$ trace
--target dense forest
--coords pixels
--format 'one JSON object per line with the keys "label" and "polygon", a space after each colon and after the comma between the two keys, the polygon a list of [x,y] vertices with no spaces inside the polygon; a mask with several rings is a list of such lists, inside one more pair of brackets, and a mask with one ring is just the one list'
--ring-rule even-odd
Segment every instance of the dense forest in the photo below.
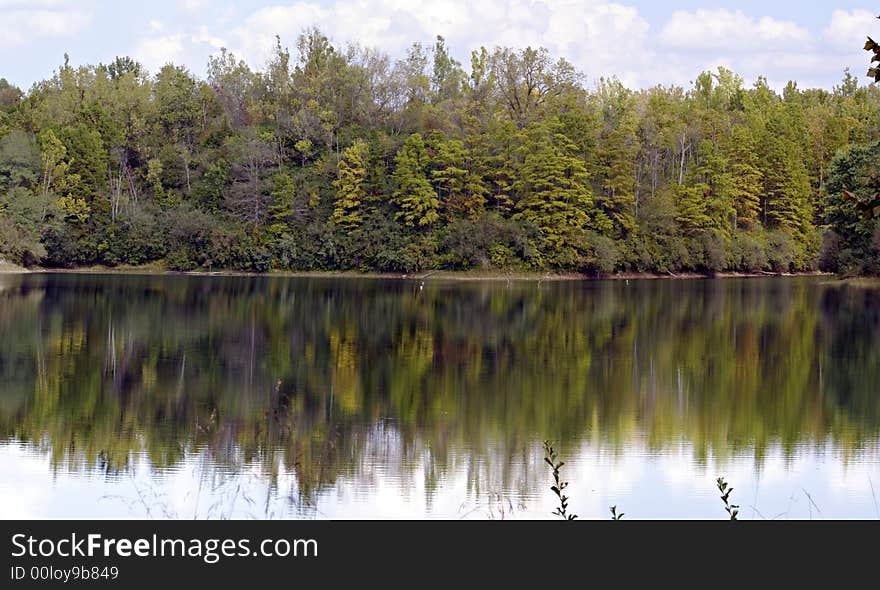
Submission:
{"label": "dense forest", "polygon": [[467,68],[454,59],[440,36],[433,46],[416,44],[397,62],[377,50],[357,46],[337,47],[316,29],[301,34],[292,55],[279,41],[263,71],[254,71],[225,50],[210,59],[205,81],[170,63],[152,75],[129,57],[93,66],[72,67],[67,58],[54,75],[25,92],[0,79],[0,258],[23,264],[55,267],[160,263],[174,270],[370,270],[405,273],[420,270],[485,268],[609,273],[616,271],[797,271],[815,269],[876,273],[880,268],[880,230],[845,196],[872,190],[880,177],[873,167],[880,154],[880,92],[846,73],[834,90],[800,89],[792,82],[779,94],[762,78],[750,87],[728,69],[699,74],[689,88],[659,86],[634,92],[615,79],[602,79],[592,87],[571,64],[541,49],[479,48]]}

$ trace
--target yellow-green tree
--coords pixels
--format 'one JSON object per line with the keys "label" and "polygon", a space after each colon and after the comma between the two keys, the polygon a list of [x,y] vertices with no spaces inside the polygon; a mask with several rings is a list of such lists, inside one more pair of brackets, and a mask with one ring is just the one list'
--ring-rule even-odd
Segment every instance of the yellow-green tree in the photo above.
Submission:
{"label": "yellow-green tree", "polygon": [[514,218],[529,222],[538,228],[542,241],[541,248],[546,258],[551,264],[563,266],[577,263],[586,247],[586,232],[591,223],[590,211],[593,207],[593,196],[589,186],[589,178],[584,162],[576,156],[576,146],[564,133],[558,121],[534,126],[526,130],[525,139],[522,145],[523,162],[514,186],[518,197]]}
{"label": "yellow-green tree", "polygon": [[420,227],[430,226],[439,220],[438,208],[439,200],[426,175],[428,156],[422,136],[416,133],[409,136],[404,144],[395,157],[395,169],[393,177],[397,187],[393,194],[393,201],[399,210],[395,217],[403,221],[406,225]]}
{"label": "yellow-green tree", "polygon": [[368,172],[367,167],[369,151],[369,146],[364,140],[356,140],[352,145],[344,150],[337,167],[338,177],[333,183],[336,193],[335,206],[330,219],[336,224],[349,229],[359,226],[363,220],[363,214],[362,207],[367,195],[364,186]]}
{"label": "yellow-green tree", "polygon": [[739,125],[733,128],[728,146],[727,155],[730,165],[732,197],[736,211],[736,223],[738,227],[751,228],[758,224],[763,176],[758,165],[758,157],[756,152],[754,138],[747,127]]}

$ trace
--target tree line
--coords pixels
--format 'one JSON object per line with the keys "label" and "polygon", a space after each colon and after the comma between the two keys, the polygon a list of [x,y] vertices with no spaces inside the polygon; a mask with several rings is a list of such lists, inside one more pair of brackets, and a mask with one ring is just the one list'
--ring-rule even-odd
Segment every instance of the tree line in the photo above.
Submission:
{"label": "tree line", "polygon": [[863,86],[848,72],[833,90],[801,89],[792,81],[778,94],[763,77],[749,87],[729,69],[701,73],[687,89],[670,85],[632,91],[612,77],[589,87],[582,73],[544,49],[479,48],[466,68],[453,58],[441,36],[432,46],[415,43],[399,61],[373,48],[335,45],[313,28],[300,34],[293,54],[278,41],[263,71],[255,71],[225,49],[210,59],[205,80],[172,63],[152,75],[129,57],[116,58],[112,63],[73,67],[67,57],[54,75],[25,92],[0,79],[0,256],[21,264],[57,267],[160,263],[174,270],[370,270],[390,272],[484,268],[610,273],[617,271],[798,271],[818,269],[875,273],[880,267],[880,233],[875,220],[863,218],[852,195],[876,185],[873,164],[880,134],[880,95],[875,85]]}

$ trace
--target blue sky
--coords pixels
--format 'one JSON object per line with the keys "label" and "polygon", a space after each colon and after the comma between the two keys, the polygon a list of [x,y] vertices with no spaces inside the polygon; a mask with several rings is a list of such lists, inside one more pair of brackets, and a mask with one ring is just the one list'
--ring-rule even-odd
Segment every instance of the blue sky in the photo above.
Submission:
{"label": "blue sky", "polygon": [[478,47],[542,45],[573,62],[591,80],[614,74],[634,88],[669,83],[687,86],[698,72],[722,65],[739,72],[750,83],[763,74],[777,89],[793,78],[803,87],[831,87],[839,81],[846,66],[863,79],[868,57],[860,48],[867,33],[880,37],[880,22],[872,17],[877,9],[866,3],[831,2],[678,0],[665,2],[642,0],[294,0],[247,1],[207,0],[154,0],[146,3],[103,0],[0,0],[0,75],[25,88],[54,72],[67,52],[74,64],[111,60],[115,55],[132,55],[153,71],[168,61],[184,65],[203,76],[208,55],[225,46],[257,68],[262,67],[277,33],[286,46],[294,47],[297,34],[306,26],[317,25],[339,44],[355,41],[380,48],[397,58],[413,41],[431,42],[436,34],[444,34],[453,53],[466,63],[470,50]]}

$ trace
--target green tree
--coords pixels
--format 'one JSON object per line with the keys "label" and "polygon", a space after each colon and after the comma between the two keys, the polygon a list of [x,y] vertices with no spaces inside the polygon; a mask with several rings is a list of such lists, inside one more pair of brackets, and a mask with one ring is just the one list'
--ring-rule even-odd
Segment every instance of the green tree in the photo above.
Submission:
{"label": "green tree", "polygon": [[[224,49],[210,58],[205,81],[179,65],[167,64],[152,77],[133,59],[121,56],[106,64],[73,66],[67,57],[54,74],[24,92],[0,79],[0,188],[4,201],[4,229],[24,242],[43,241],[46,263],[67,265],[166,258],[179,268],[229,264],[236,268],[265,268],[269,243],[277,264],[302,268],[406,270],[431,267],[516,266],[596,271],[619,269],[655,271],[731,268],[812,268],[820,254],[819,224],[839,214],[842,198],[858,211],[880,215],[880,191],[847,189],[830,196],[827,169],[835,154],[880,137],[880,87],[862,84],[848,71],[833,89],[801,89],[794,81],[777,93],[763,77],[750,87],[728,69],[699,73],[688,88],[659,86],[633,91],[613,77],[586,88],[581,73],[543,48],[475,50],[467,76],[441,36],[431,46],[415,43],[402,59],[356,45],[338,46],[314,27],[301,33],[292,53],[277,40],[265,68],[256,71]],[[867,252],[846,243],[846,230],[835,221],[820,252]]]}
{"label": "green tree", "polygon": [[365,190],[365,181],[367,177],[367,168],[369,152],[369,144],[362,140],[356,140],[353,144],[344,150],[338,165],[338,177],[333,183],[336,193],[335,204],[331,219],[334,223],[349,229],[359,226],[363,220],[363,206],[367,196]]}
{"label": "green tree", "polygon": [[833,233],[830,237],[829,251],[824,253],[824,265],[829,270],[862,273],[880,274],[880,210],[880,205],[872,207],[872,200],[876,199],[880,185],[880,142],[864,146],[854,146],[842,151],[832,160],[827,183],[828,199],[824,214],[824,222],[829,225]]}
{"label": "green tree", "polygon": [[763,176],[759,167],[754,138],[747,127],[740,125],[733,127],[727,150],[727,157],[730,164],[730,171],[732,196],[736,213],[736,223],[738,227],[752,228],[758,224],[760,210]]}
{"label": "green tree", "polygon": [[460,63],[451,57],[443,37],[438,35],[436,41],[433,52],[433,67],[431,81],[431,91],[434,102],[441,102],[445,100],[452,100],[458,96],[464,83],[465,75]]}
{"label": "green tree", "polygon": [[107,182],[107,174],[108,156],[101,137],[97,130],[90,127],[83,123],[74,126],[66,127],[60,130],[59,138],[65,147],[67,162],[69,166],[68,179],[74,174],[79,181],[75,187],[68,187],[68,192],[75,192],[75,196],[91,202],[101,197],[104,193]]}
{"label": "green tree", "polygon": [[807,172],[802,159],[798,158],[798,149],[794,144],[783,139],[769,139],[768,160],[763,173],[765,184],[764,218],[766,227],[780,227],[787,230],[804,234],[812,228],[812,206],[810,200],[811,191]]}
{"label": "green tree", "polygon": [[438,210],[439,200],[426,175],[426,170],[428,163],[428,155],[421,135],[416,133],[409,136],[395,157],[395,167],[393,177],[397,187],[393,195],[393,200],[399,210],[395,217],[402,220],[406,225],[422,227],[431,225],[439,220]]}
{"label": "green tree", "polygon": [[728,160],[715,143],[710,141],[705,141],[700,144],[698,152],[697,164],[693,171],[693,175],[698,179],[698,184],[704,188],[705,209],[712,227],[728,235],[734,229],[736,214],[734,191],[734,176],[729,170]]}
{"label": "green tree", "polygon": [[277,173],[273,179],[273,185],[271,193],[271,203],[268,210],[270,222],[268,229],[269,233],[276,242],[291,231],[289,223],[293,210],[296,191],[295,183],[288,173]]}
{"label": "green tree", "polygon": [[498,97],[510,118],[519,128],[523,128],[540,115],[540,111],[548,101],[572,89],[579,83],[581,76],[571,64],[563,59],[553,61],[547,49],[528,47],[518,52],[509,48],[497,48],[490,58],[492,75],[497,86]]}
{"label": "green tree", "polygon": [[41,167],[39,148],[33,135],[17,129],[0,138],[0,190],[4,188],[23,187],[28,188],[38,184]]}
{"label": "green tree", "polygon": [[675,188],[676,199],[675,203],[676,207],[675,220],[686,234],[694,234],[712,226],[712,219],[707,211],[710,191],[709,185],[703,181],[695,184],[684,184]]}
{"label": "green tree", "polygon": [[190,172],[193,144],[196,137],[199,118],[202,113],[202,108],[199,102],[198,87],[195,80],[186,69],[168,64],[163,67],[157,75],[153,87],[157,123],[162,126],[163,135],[169,138],[178,149],[185,174],[187,195],[191,192],[191,177]]}
{"label": "green tree", "polygon": [[515,218],[534,224],[538,228],[541,238],[541,248],[548,262],[555,266],[577,265],[587,247],[586,232],[592,221],[589,213],[593,207],[593,199],[589,184],[589,177],[584,162],[577,157],[575,145],[563,132],[557,121],[541,125],[535,125],[526,130],[525,139],[521,148],[524,155],[517,179],[514,185],[517,195]]}
{"label": "green tree", "polygon": [[68,150],[51,129],[46,129],[40,136],[42,172],[42,184],[43,194],[47,195],[57,187],[62,190],[66,187],[78,185],[79,179],[78,175],[71,175],[68,179],[69,164],[66,160]]}
{"label": "green tree", "polygon": [[598,98],[602,124],[597,153],[596,171],[598,190],[595,196],[596,206],[614,223],[613,235],[617,238],[624,238],[635,230],[635,168],[638,146],[636,139],[637,120],[634,111],[632,92],[627,89],[617,80],[603,80],[599,84]]}
{"label": "green tree", "polygon": [[488,188],[481,174],[475,169],[478,165],[473,156],[462,141],[448,138],[444,133],[433,132],[428,138],[430,178],[439,196],[440,206],[449,220],[463,217],[475,220],[481,216],[485,207]]}

